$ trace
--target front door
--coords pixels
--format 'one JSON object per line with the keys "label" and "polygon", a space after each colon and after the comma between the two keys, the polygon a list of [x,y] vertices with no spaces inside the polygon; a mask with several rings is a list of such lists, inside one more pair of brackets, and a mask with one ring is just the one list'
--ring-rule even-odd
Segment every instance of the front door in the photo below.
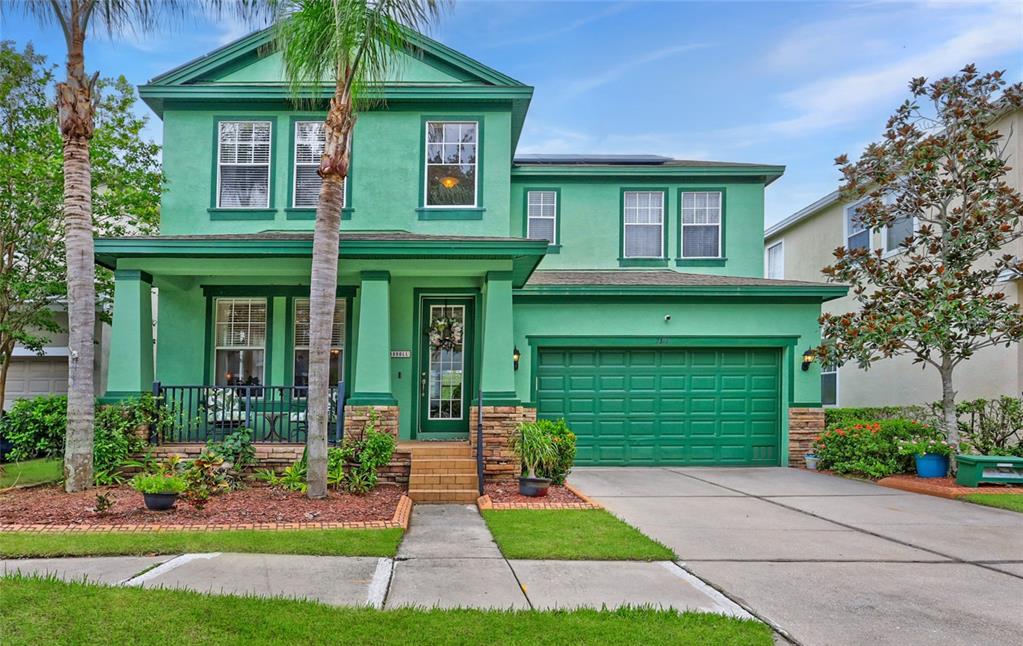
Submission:
{"label": "front door", "polygon": [[469,429],[469,407],[472,396],[473,303],[473,298],[455,297],[422,297],[420,319],[422,326],[419,342],[419,416],[418,435],[437,438],[466,435]]}

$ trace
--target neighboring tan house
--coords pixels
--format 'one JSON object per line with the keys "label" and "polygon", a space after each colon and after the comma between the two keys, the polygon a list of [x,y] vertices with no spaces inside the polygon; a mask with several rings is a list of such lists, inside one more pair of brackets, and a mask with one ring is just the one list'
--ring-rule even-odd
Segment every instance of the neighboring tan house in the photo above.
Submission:
{"label": "neighboring tan house", "polygon": [[[867,231],[857,226],[854,218],[857,203],[844,202],[835,191],[786,218],[765,231],[765,275],[770,278],[792,280],[824,280],[821,269],[833,263],[833,251],[840,246],[852,248],[869,244],[890,254],[899,254],[898,244],[915,225],[908,220],[900,221],[882,231]],[[912,363],[910,356],[878,361],[866,372],[852,363],[824,370],[821,377],[822,402],[826,406],[863,406],[921,404],[941,400],[941,382],[936,368]],[[1002,395],[1020,395],[1023,390],[1023,346],[1014,343],[1009,349],[1004,346],[982,350],[956,370],[954,385],[960,399],[988,398]],[[1009,138],[1010,171],[1007,180],[1017,191],[1023,188],[1023,109],[1003,114],[996,123],[996,128]],[[1020,277],[1006,274],[1002,286],[1010,302],[1021,302],[1023,283]],[[853,295],[826,302],[824,310],[835,313],[853,311],[856,307]],[[1023,240],[1019,240],[1003,251],[1023,258]]]}
{"label": "neighboring tan house", "polygon": [[[53,394],[66,394],[68,385],[68,352],[66,331],[51,336],[41,355],[19,345],[15,347],[8,371],[3,409],[8,410],[15,400]],[[95,328],[96,349],[94,363],[94,387],[97,394],[101,395],[106,391],[107,356],[109,352],[109,342],[110,326],[98,321]],[[62,330],[67,330],[67,314],[63,305],[54,305],[54,317]]]}
{"label": "neighboring tan house", "polygon": [[[358,432],[374,414],[379,427],[407,440],[476,440],[478,403],[482,400],[486,474],[512,476],[519,468],[507,449],[507,438],[522,419],[564,417],[578,436],[578,465],[776,465],[788,463],[790,416],[803,436],[823,423],[816,368],[802,369],[803,351],[818,344],[820,303],[846,294],[842,286],[763,279],[763,188],[783,174],[782,166],[677,160],[654,156],[515,156],[533,89],[423,36],[416,36],[417,55],[403,55],[394,78],[381,89],[387,101],[358,116],[342,224],[335,332],[331,353],[332,379],[344,433]],[[96,262],[116,272],[108,399],[158,388],[183,421],[165,440],[198,442],[236,425],[254,427],[257,441],[295,444],[305,440],[304,399],[308,373],[308,284],[324,112],[294,109],[268,32],[256,33],[156,78],[139,91],[163,122],[165,192],[162,199],[160,236],[96,240]],[[152,343],[149,286],[157,287],[160,316],[156,362],[145,351]]]}

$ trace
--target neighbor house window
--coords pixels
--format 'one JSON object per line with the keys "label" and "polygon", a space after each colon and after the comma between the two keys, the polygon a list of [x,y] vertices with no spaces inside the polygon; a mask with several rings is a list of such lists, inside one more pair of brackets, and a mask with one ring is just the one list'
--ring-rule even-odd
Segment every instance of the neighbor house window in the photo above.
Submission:
{"label": "neighbor house window", "polygon": [[624,195],[624,258],[662,258],[664,254],[664,193],[659,191],[626,191]]}
{"label": "neighbor house window", "polygon": [[527,191],[527,238],[537,240],[546,240],[551,244],[556,245],[557,191]]}
{"label": "neighbor house window", "polygon": [[[293,208],[316,208],[319,200],[319,194],[322,183],[318,170],[323,152],[325,137],[325,124],[321,121],[299,121],[294,123],[294,161]],[[342,206],[347,206],[347,175],[343,184]]]}
{"label": "neighbor house window", "polygon": [[[309,299],[304,298],[294,300],[294,386],[308,386],[309,366]],[[346,311],[346,299],[336,299],[331,337],[329,384],[336,384],[342,380],[343,370]]]}
{"label": "neighbor house window", "polygon": [[821,382],[821,401],[823,406],[836,406],[838,403],[838,367],[835,365],[823,365],[820,374]]}
{"label": "neighbor house window", "polygon": [[884,232],[884,248],[885,252],[890,253],[897,251],[905,240],[914,234],[914,219],[912,215],[896,217],[894,221],[885,227]]}
{"label": "neighbor house window", "polygon": [[870,232],[860,218],[861,211],[866,203],[866,199],[845,208],[845,225],[846,249],[850,251],[858,249],[868,249],[870,244]]}
{"label": "neighbor house window", "polygon": [[267,323],[267,304],[264,298],[218,298],[215,302],[215,351],[216,385],[261,385],[263,381]]}
{"label": "neighbor house window", "polygon": [[426,125],[425,202],[426,207],[446,206],[451,207],[471,207],[477,205],[477,172],[478,122],[452,122],[430,121]]}
{"label": "neighbor house window", "polygon": [[773,279],[784,279],[784,250],[783,241],[780,241],[767,248],[766,255],[766,265],[765,270],[766,278]]}
{"label": "neighbor house window", "polygon": [[220,121],[218,127],[218,181],[217,208],[269,208],[270,167],[271,151],[271,123],[267,121]]}
{"label": "neighbor house window", "polygon": [[683,192],[682,197],[682,209],[681,232],[682,243],[681,258],[717,258],[721,256],[721,227],[722,193],[715,191],[707,192]]}

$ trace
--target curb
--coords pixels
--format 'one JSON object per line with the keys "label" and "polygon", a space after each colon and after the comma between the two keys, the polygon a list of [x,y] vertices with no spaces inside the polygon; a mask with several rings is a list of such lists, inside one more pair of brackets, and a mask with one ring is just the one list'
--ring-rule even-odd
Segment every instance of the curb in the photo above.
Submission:
{"label": "curb", "polygon": [[477,498],[477,506],[480,511],[489,510],[515,510],[522,509],[545,510],[568,510],[591,509],[604,509],[601,505],[567,483],[563,486],[583,502],[574,503],[536,502],[494,502],[487,493]]}

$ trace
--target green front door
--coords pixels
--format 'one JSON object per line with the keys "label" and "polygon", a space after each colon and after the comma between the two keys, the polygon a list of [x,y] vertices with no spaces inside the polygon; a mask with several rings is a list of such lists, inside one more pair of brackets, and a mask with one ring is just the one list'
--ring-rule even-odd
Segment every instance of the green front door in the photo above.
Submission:
{"label": "green front door", "polygon": [[561,348],[540,350],[538,357],[537,407],[540,418],[565,418],[577,437],[577,465],[710,465],[763,466],[780,464],[780,354],[778,350],[747,348],[722,349],[644,348]]}
{"label": "green front door", "polygon": [[469,408],[472,397],[473,371],[473,299],[461,297],[422,297],[419,321],[423,321],[419,344],[418,436],[437,438],[468,435],[469,427]]}

